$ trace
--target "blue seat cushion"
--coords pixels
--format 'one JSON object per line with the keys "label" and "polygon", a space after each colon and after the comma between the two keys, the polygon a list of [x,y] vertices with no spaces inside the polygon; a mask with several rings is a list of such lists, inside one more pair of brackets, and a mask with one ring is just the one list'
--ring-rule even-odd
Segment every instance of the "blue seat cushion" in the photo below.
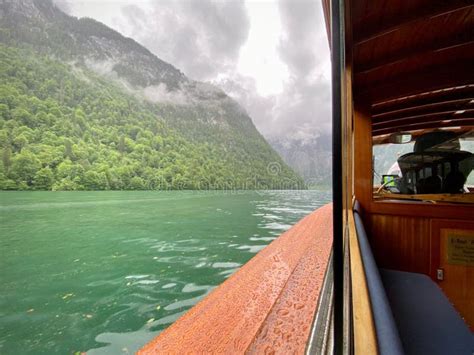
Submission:
{"label": "blue seat cushion", "polygon": [[474,335],[437,284],[427,276],[422,274],[380,269],[381,275],[384,286],[400,336],[404,350],[406,354],[419,354],[442,355],[449,354],[474,355]]}

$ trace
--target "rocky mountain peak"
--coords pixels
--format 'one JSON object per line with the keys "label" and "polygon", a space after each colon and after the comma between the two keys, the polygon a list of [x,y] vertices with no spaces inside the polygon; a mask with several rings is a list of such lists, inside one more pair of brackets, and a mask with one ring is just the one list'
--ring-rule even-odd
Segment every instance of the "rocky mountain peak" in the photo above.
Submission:
{"label": "rocky mountain peak", "polygon": [[83,18],[79,19],[64,13],[50,0],[1,0],[0,5],[0,23],[2,28],[9,30],[1,34],[3,40],[14,39],[17,43],[18,40],[42,52],[48,52],[65,60],[82,63],[86,65],[91,63],[103,67],[108,65],[113,72],[135,86],[166,85],[168,90],[176,90],[184,83],[189,81],[184,74],[170,64],[163,61],[132,39],[125,37],[101,23],[89,18]]}

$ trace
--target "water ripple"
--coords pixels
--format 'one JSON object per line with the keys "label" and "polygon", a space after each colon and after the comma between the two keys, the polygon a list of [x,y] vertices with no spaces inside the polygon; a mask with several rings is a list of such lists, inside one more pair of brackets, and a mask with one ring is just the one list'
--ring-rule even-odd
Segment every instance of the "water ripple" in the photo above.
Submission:
{"label": "water ripple", "polygon": [[86,352],[90,354],[132,354],[192,307],[279,235],[300,219],[330,198],[330,193],[309,191],[260,191],[235,194],[180,192],[153,192],[21,193],[3,194],[0,203],[0,248],[2,252],[0,282],[3,286],[0,296],[0,353],[13,354],[64,353]]}

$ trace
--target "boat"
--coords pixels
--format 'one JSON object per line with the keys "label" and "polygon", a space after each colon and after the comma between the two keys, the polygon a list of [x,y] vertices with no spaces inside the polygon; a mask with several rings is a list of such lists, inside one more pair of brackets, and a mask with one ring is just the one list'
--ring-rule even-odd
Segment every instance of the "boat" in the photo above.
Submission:
{"label": "boat", "polygon": [[[472,1],[382,0],[322,0],[332,59],[333,187],[333,202],[308,215],[264,249],[221,285],[140,350],[139,354],[184,353],[433,354],[474,354],[474,188],[468,184],[473,179],[474,95],[474,6]],[[391,166],[398,163],[399,173],[374,175],[374,150],[382,146],[401,147],[407,151],[384,157]]]}

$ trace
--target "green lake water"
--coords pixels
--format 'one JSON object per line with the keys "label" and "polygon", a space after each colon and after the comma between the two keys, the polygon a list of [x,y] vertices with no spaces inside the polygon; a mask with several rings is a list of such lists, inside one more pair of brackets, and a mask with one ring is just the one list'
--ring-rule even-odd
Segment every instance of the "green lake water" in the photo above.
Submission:
{"label": "green lake water", "polygon": [[134,352],[168,326],[280,234],[305,215],[331,200],[330,191],[204,192],[124,192],[0,192],[0,354],[73,354],[80,351],[89,354],[126,354]]}

